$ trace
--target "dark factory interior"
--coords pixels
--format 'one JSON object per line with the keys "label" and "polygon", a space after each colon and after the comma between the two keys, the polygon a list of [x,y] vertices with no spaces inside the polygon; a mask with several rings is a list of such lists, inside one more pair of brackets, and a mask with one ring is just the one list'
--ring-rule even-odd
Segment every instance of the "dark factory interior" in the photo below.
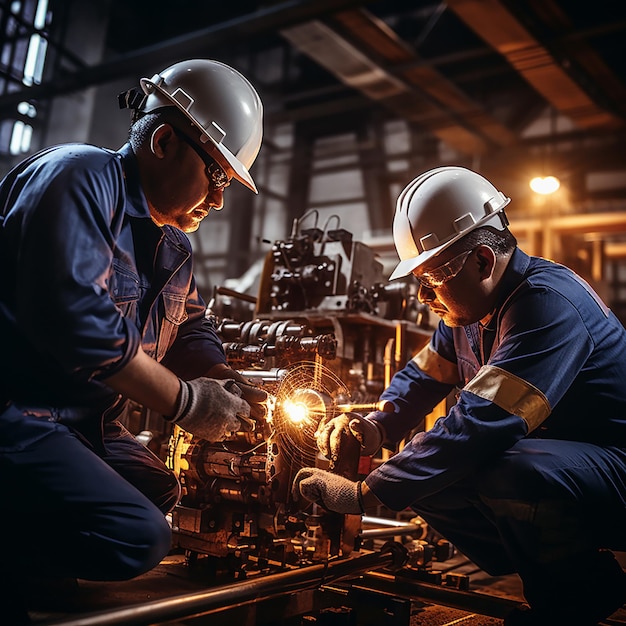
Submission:
{"label": "dark factory interior", "polygon": [[[311,466],[360,482],[452,411],[463,384],[428,409],[423,425],[367,457],[347,434],[338,457],[327,458],[316,448],[316,428],[339,416],[390,410],[381,397],[394,375],[427,351],[440,319],[421,297],[422,279],[387,281],[399,261],[392,228],[397,199],[412,180],[431,169],[454,165],[479,173],[512,201],[505,207],[508,226],[524,253],[570,267],[592,287],[622,326],[626,317],[626,2],[603,0],[282,0],[217,2],[213,0],[0,0],[0,178],[38,151],[66,143],[90,144],[116,152],[127,142],[131,117],[117,97],[170,65],[191,59],[213,59],[239,71],[257,91],[263,106],[262,145],[250,171],[259,194],[233,182],[224,193],[224,210],[213,210],[197,231],[189,232],[196,285],[230,368],[267,393],[266,415],[249,429],[215,443],[199,438],[132,398],[123,425],[179,478],[183,494],[167,518],[172,537],[170,550],[157,566],[129,580],[90,580],[72,576],[52,579],[32,570],[19,583],[27,621],[14,621],[10,598],[0,595],[0,624],[91,626],[134,624],[245,625],[516,626],[504,617],[527,602],[518,573],[490,574],[409,506],[397,511],[381,503],[360,515],[327,510],[319,503],[305,505],[290,489],[298,470]],[[21,555],[13,531],[23,523],[21,511],[3,507],[3,576],[10,578]],[[571,597],[592,598],[603,582],[592,579],[583,562],[571,564],[578,585]],[[626,470],[621,471],[622,544],[612,551],[626,570]],[[623,607],[586,624],[626,625],[626,588]],[[554,625],[574,624],[575,604],[570,601],[563,614],[550,614]],[[579,406],[603,408],[610,393],[594,380],[603,398],[597,405],[580,391]],[[41,507],[36,524],[44,528],[57,512]],[[0,298],[0,343],[10,341],[1,318],[6,304]],[[583,533],[601,534],[601,520],[591,519]],[[0,187],[0,205],[8,206],[10,194]],[[49,302],[39,301],[39,316],[46,317]],[[0,428],[0,473],[5,442]],[[31,490],[26,475],[16,488]],[[543,378],[558,378],[558,372],[545,369]],[[596,414],[584,416],[592,431]],[[624,458],[626,442],[614,442]],[[617,348],[614,362],[626,359]]]}

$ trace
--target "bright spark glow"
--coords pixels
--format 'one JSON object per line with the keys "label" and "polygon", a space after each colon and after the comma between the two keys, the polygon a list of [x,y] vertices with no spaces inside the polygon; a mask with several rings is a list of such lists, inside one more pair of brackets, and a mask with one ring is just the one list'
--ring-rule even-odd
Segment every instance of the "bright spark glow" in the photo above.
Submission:
{"label": "bright spark glow", "polygon": [[304,402],[294,402],[287,398],[283,403],[282,407],[285,415],[293,424],[302,427],[310,422],[310,418],[309,409]]}

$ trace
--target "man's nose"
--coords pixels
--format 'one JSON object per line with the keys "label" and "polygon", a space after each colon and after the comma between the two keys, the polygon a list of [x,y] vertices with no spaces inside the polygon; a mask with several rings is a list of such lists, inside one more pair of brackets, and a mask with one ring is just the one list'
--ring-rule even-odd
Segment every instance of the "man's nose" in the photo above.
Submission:
{"label": "man's nose", "polygon": [[224,191],[223,189],[217,190],[210,188],[204,202],[213,209],[218,211],[222,209],[224,205],[224,201],[223,197]]}

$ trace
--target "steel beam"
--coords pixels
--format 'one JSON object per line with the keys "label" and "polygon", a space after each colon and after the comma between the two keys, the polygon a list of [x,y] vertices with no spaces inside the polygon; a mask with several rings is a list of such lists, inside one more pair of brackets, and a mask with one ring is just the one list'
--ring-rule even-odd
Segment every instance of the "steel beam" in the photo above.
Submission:
{"label": "steel beam", "polygon": [[128,76],[134,78],[156,66],[167,64],[183,57],[206,56],[209,51],[238,40],[249,41],[251,37],[274,31],[348,8],[364,5],[364,0],[289,0],[260,10],[167,40],[157,45],[145,47],[115,59],[106,61],[98,65],[82,68],[66,75],[60,75],[41,84],[0,96],[0,111],[24,101],[49,98],[78,91]]}

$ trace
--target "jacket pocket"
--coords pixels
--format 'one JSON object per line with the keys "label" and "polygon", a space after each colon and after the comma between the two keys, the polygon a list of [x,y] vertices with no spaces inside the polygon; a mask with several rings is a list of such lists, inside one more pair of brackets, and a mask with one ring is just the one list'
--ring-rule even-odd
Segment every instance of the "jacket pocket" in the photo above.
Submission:
{"label": "jacket pocket", "polygon": [[186,309],[186,299],[184,295],[169,293],[162,293],[162,299],[164,311],[164,316],[159,333],[157,349],[157,360],[160,361],[165,355],[167,351],[176,338],[179,326],[189,318]]}
{"label": "jacket pocket", "polygon": [[129,268],[114,260],[113,265],[113,273],[111,277],[110,288],[110,292],[112,300],[121,312],[123,316],[135,320],[137,303],[140,296],[140,288],[138,275]]}

